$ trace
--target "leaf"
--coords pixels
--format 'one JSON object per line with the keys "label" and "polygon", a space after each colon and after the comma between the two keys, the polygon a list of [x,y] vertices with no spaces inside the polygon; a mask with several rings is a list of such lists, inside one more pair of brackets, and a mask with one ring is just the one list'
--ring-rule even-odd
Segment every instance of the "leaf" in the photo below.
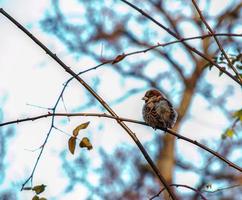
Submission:
{"label": "leaf", "polygon": [[210,71],[212,67],[212,64],[209,62],[205,64],[204,67],[205,68],[207,68],[208,67]]}
{"label": "leaf", "polygon": [[[242,65],[238,64],[234,66],[236,67],[236,68],[240,70],[242,70]],[[241,73],[240,75],[242,75]]]}
{"label": "leaf", "polygon": [[[219,76],[220,77],[224,72],[222,70],[221,71],[220,69]],[[226,68],[225,67],[221,67],[221,69],[223,69],[225,72]]]}
{"label": "leaf", "polygon": [[242,120],[242,109],[239,110],[233,113],[233,117],[235,118],[239,118],[241,122]]}
{"label": "leaf", "polygon": [[226,136],[232,138],[234,134],[234,130],[232,129],[227,129],[225,133]]}
{"label": "leaf", "polygon": [[34,190],[36,194],[38,194],[42,193],[45,189],[46,185],[42,184],[40,185],[35,186],[32,188],[33,192]]}
{"label": "leaf", "polygon": [[81,149],[82,148],[88,148],[86,149],[91,150],[93,148],[92,144],[91,144],[89,139],[86,137],[84,137],[81,141],[79,145]]}
{"label": "leaf", "polygon": [[86,129],[88,126],[90,122],[88,120],[88,122],[78,125],[73,131],[73,136],[76,137],[78,136],[80,130],[82,129]]}
{"label": "leaf", "polygon": [[33,200],[39,200],[39,198],[36,194],[32,199]]}
{"label": "leaf", "polygon": [[74,154],[76,143],[76,137],[73,137],[73,136],[69,138],[68,145],[69,151],[73,154]]}
{"label": "leaf", "polygon": [[214,65],[209,65],[209,70],[211,71],[213,66]]}
{"label": "leaf", "polygon": [[227,138],[226,134],[222,134],[221,137],[222,140],[225,140]]}
{"label": "leaf", "polygon": [[124,54],[120,55],[119,55],[113,60],[112,64],[118,63],[119,62],[125,58],[127,56]]}
{"label": "leaf", "polygon": [[47,198],[42,197],[40,198],[38,199],[40,200],[47,200]]}

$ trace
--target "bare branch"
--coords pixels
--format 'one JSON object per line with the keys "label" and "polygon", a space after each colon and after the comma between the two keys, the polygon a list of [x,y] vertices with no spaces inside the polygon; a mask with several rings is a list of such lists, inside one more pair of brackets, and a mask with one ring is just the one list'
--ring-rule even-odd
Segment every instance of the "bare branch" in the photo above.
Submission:
{"label": "bare branch", "polygon": [[212,193],[220,192],[224,190],[232,189],[233,188],[242,187],[242,185],[240,184],[235,184],[237,185],[233,185],[231,186],[225,187],[210,191],[208,190],[203,190],[203,192]]}
{"label": "bare branch", "polygon": [[[186,47],[206,60],[215,66],[221,71],[226,74],[232,79],[238,83],[240,85],[242,85],[242,82],[235,77],[230,73],[227,71],[206,55],[196,49],[187,43],[183,41],[181,41]],[[181,38],[175,33],[156,20],[148,14],[133,4],[125,0],[120,0],[122,1],[139,12],[140,13],[153,22],[163,29],[167,31],[168,33],[174,37],[179,40],[183,39]]]}
{"label": "bare branch", "polygon": [[[205,196],[198,190],[194,188],[187,185],[181,184],[170,184],[170,186],[177,187],[182,187],[187,188],[194,191],[195,192],[204,200],[207,200],[207,198],[205,198]],[[159,197],[159,196],[165,189],[166,188],[162,188],[158,193],[150,198],[150,200],[152,200],[157,197]]]}
{"label": "bare branch", "polygon": [[209,31],[213,36],[220,50],[226,59],[228,63],[228,64],[232,69],[236,75],[238,79],[242,84],[242,80],[238,72],[234,66],[233,65],[228,56],[224,50],[216,35],[215,34],[215,33],[209,25],[204,17],[195,0],[192,0],[193,3],[202,21],[205,25]]}
{"label": "bare branch", "polygon": [[[103,117],[117,120],[118,121],[122,121],[134,123],[149,126],[144,122],[140,121],[126,118],[119,117],[117,116],[109,115],[105,113],[99,114],[101,113],[50,113],[42,115],[41,115],[34,117],[32,117],[16,120],[3,123],[0,124],[0,127],[3,126],[11,124],[24,122],[27,121],[33,121],[38,119],[45,118],[53,116],[66,116],[70,117],[79,116],[86,116]],[[212,154],[229,165],[229,166],[234,168],[241,172],[242,172],[242,168],[238,166],[232,162],[223,157],[222,155],[215,151],[200,143],[195,140],[193,140],[177,133],[171,129],[160,129],[172,135],[173,135],[179,139],[181,139],[193,144],[203,149]]]}
{"label": "bare branch", "polygon": [[[55,54],[51,51],[41,42],[18,22],[1,8],[0,12],[13,23],[21,30],[27,35],[40,47],[52,58],[68,73],[87,89],[90,93],[112,116],[117,117],[119,116],[111,109],[111,108],[103,99],[103,98],[96,93],[92,88],[69,67]],[[160,182],[160,183],[164,185],[167,191],[173,200],[177,199],[175,195],[167,183],[167,182],[160,172],[145,149],[142,144],[137,137],[134,132],[132,132],[130,128],[122,121],[118,120],[116,120],[119,125],[126,131],[136,144],[151,167],[158,178]],[[51,130],[53,126],[54,118],[52,118],[52,125],[49,131],[45,140],[44,145],[47,143]],[[42,154],[44,148],[42,148],[41,151],[40,155],[38,156],[37,161],[39,160]],[[29,179],[30,180],[33,176],[31,175]],[[37,164],[33,167],[36,168]],[[26,184],[29,181],[27,180],[28,181],[24,183]]]}

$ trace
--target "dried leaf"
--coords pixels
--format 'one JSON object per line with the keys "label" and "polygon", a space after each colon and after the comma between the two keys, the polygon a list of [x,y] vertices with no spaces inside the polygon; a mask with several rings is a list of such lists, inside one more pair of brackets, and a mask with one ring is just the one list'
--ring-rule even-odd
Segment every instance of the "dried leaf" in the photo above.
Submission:
{"label": "dried leaf", "polygon": [[113,60],[112,64],[118,63],[119,62],[125,58],[127,56],[124,54],[120,55],[119,55]]}
{"label": "dried leaf", "polygon": [[242,120],[242,109],[239,110],[233,113],[233,117],[235,118],[239,118],[241,122]]}
{"label": "dried leaf", "polygon": [[88,126],[90,122],[88,120],[88,122],[78,125],[73,131],[73,136],[76,137],[78,136],[80,130],[82,129],[86,129]]}
{"label": "dried leaf", "polygon": [[[220,70],[219,73],[219,78],[224,72],[222,70]],[[226,70],[226,68],[224,67],[222,67],[220,68],[224,70]]]}
{"label": "dried leaf", "polygon": [[72,137],[74,136],[70,137],[69,141],[68,142],[69,151],[73,154],[74,154],[76,143],[76,137]]}
{"label": "dried leaf", "polygon": [[39,200],[39,198],[36,194],[32,199],[33,200]]}
{"label": "dried leaf", "polygon": [[93,148],[91,142],[90,144],[90,140],[86,137],[84,137],[81,141],[79,145],[81,148],[88,148],[86,149],[91,150]]}
{"label": "dried leaf", "polygon": [[33,192],[34,190],[36,194],[38,194],[42,193],[45,189],[46,185],[42,184],[40,185],[35,186],[32,188]]}

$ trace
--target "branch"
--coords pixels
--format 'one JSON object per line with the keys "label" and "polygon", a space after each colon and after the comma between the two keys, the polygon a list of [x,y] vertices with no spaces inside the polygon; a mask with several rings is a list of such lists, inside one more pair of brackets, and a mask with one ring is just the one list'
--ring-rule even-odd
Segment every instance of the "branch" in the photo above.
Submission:
{"label": "branch", "polygon": [[203,192],[212,193],[220,192],[226,190],[235,188],[240,187],[242,187],[242,185],[240,184],[236,184],[238,185],[232,185],[227,187],[221,188],[219,188],[215,190],[211,191],[207,190],[203,190]]}
{"label": "branch", "polygon": [[[184,187],[192,190],[198,194],[203,200],[207,200],[208,199],[204,197],[202,193],[198,190],[194,188],[187,185],[181,184],[171,184],[168,186],[179,187]],[[149,200],[153,200],[154,198],[159,197],[159,196],[165,189],[166,188],[162,188],[156,195],[152,196]]]}
{"label": "branch", "polygon": [[[149,125],[144,122],[136,120],[125,118],[120,117],[106,114],[106,113],[60,113],[50,113],[38,116],[21,119],[11,121],[3,123],[0,124],[0,127],[3,126],[11,124],[19,123],[27,121],[33,121],[38,119],[45,118],[53,116],[65,116],[69,117],[78,116],[84,116],[103,117],[117,120],[118,121],[123,121],[128,122],[149,126]],[[242,172],[242,168],[233,163],[225,158],[220,154],[204,145],[196,141],[181,135],[177,133],[171,129],[157,129],[162,130],[178,138],[193,144],[203,149],[212,154],[229,165],[231,167],[238,170],[238,171]]]}
{"label": "branch", "polygon": [[215,34],[215,33],[209,25],[203,15],[196,2],[194,1],[196,0],[192,0],[193,3],[202,21],[205,25],[209,31],[213,36],[220,50],[226,59],[228,63],[228,64],[232,69],[236,75],[239,81],[242,82],[242,80],[238,72],[234,66],[233,65],[223,48],[216,35]]}
{"label": "branch", "polygon": [[[118,116],[111,108],[103,99],[103,98],[96,93],[92,88],[69,67],[55,54],[51,51],[41,42],[26,29],[18,22],[6,12],[1,8],[0,7],[0,12],[8,19],[27,35],[41,48],[53,59],[68,73],[87,89],[93,97],[97,98],[96,99],[112,116],[117,118]],[[175,195],[168,185],[166,180],[165,179],[161,174],[149,155],[135,134],[129,128],[123,121],[117,120],[116,120],[119,125],[126,131],[136,144],[151,167],[158,178],[161,184],[163,184],[171,197],[171,199],[175,200],[177,199]],[[47,142],[50,132],[50,130],[45,141]],[[41,155],[43,151],[43,147],[41,150]],[[53,123],[54,118],[51,122]]]}
{"label": "branch", "polygon": [[125,0],[120,0],[136,10],[150,20],[156,24],[160,27],[165,30],[171,35],[182,42],[186,47],[209,62],[215,66],[221,71],[226,74],[232,79],[238,83],[240,85],[242,85],[242,82],[235,77],[227,71],[222,67],[220,66],[214,61],[206,55],[196,49],[184,41],[182,41],[182,38],[181,38],[175,33],[156,20],[148,14],[133,4]]}
{"label": "branch", "polygon": [[[178,43],[181,43],[185,41],[200,39],[202,40],[208,37],[214,37],[212,36],[214,35],[209,33],[203,35],[190,37],[184,38],[178,39],[180,40],[175,40],[170,42],[162,43],[158,43],[155,45],[150,46],[150,47],[145,49],[132,52],[127,53],[123,53],[121,56],[122,56],[122,60],[127,57],[130,56],[134,55],[148,52],[154,49],[156,49],[160,47],[163,47]],[[98,69],[100,67],[104,65],[114,63],[116,60],[116,58],[112,59],[108,59],[101,63],[97,65],[82,72],[78,73],[78,75],[88,72],[92,70]],[[215,35],[218,37],[242,37],[242,34],[230,33],[217,33],[213,34]],[[179,71],[177,72],[181,73]],[[176,69],[178,70],[180,69]]]}

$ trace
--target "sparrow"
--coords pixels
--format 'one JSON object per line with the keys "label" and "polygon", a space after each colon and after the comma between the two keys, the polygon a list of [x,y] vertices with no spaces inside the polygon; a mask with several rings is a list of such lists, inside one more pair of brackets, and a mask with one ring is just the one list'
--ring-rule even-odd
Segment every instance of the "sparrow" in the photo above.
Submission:
{"label": "sparrow", "polygon": [[142,112],[144,121],[150,126],[155,129],[159,128],[163,129],[172,128],[174,125],[177,119],[177,113],[173,107],[170,101],[159,91],[155,89],[152,89],[147,91],[142,99],[143,100],[145,101]]}

